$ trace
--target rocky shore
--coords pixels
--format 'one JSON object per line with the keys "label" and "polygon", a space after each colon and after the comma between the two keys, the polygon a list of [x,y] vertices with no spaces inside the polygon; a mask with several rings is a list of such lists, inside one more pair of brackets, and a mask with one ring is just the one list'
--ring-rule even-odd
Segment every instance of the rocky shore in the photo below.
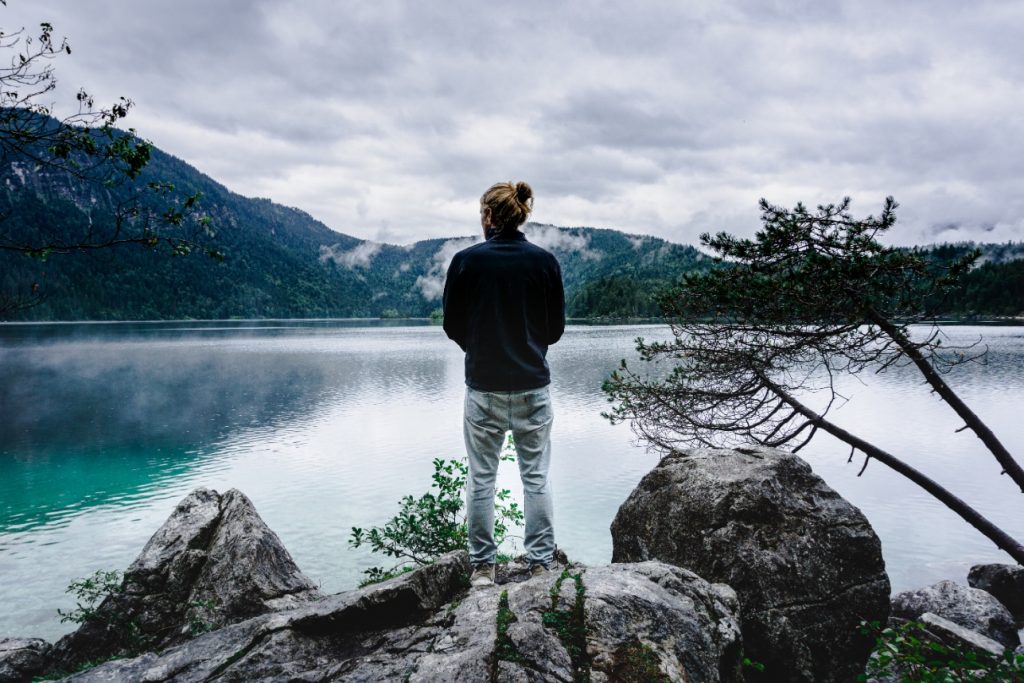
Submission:
{"label": "rocky shore", "polygon": [[70,681],[702,681],[853,681],[864,669],[874,641],[858,632],[860,621],[915,620],[926,624],[931,638],[996,653],[1019,647],[1018,630],[1024,617],[1024,568],[1004,565],[974,567],[968,587],[949,582],[891,597],[879,541],[864,516],[821,481],[800,458],[782,451],[762,450],[692,450],[667,456],[640,482],[613,522],[614,562],[605,566],[584,566],[564,560],[557,568],[533,579],[521,561],[504,566],[496,586],[469,589],[466,553],[452,553],[417,571],[353,591],[326,596],[303,574],[242,492],[198,489],[183,499],[124,574],[123,582],[78,629],[52,645],[39,639],[0,639],[0,682],[28,682],[39,676]]}

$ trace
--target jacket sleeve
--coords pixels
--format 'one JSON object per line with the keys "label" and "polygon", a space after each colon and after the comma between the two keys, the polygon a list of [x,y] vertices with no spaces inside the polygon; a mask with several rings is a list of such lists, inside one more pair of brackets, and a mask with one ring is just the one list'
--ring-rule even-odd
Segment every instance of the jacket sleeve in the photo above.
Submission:
{"label": "jacket sleeve", "polygon": [[548,345],[555,344],[562,336],[565,326],[565,311],[564,290],[560,266],[556,259],[552,258],[553,266],[550,284],[548,288],[548,300],[546,308],[548,313],[547,327],[549,334]]}
{"label": "jacket sleeve", "polygon": [[461,260],[457,254],[449,266],[446,277],[443,296],[443,328],[447,336],[458,344],[462,350],[466,351],[467,305],[465,286],[460,282]]}

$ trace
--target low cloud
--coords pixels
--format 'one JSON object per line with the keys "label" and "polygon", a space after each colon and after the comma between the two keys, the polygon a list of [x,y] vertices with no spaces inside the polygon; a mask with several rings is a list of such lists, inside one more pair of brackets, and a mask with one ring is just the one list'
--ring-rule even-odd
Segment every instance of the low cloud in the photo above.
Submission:
{"label": "low cloud", "polygon": [[547,250],[575,253],[579,253],[584,260],[598,260],[603,255],[598,251],[590,249],[590,240],[589,236],[578,233],[570,229],[559,228],[547,225],[529,225],[525,231],[530,241]]}
{"label": "low cloud", "polygon": [[442,299],[447,271],[455,254],[467,247],[480,241],[480,237],[471,237],[469,238],[456,238],[445,241],[430,259],[430,266],[426,275],[417,276],[415,285],[420,291],[425,299],[430,300]]}
{"label": "low cloud", "polygon": [[329,246],[321,244],[319,259],[321,263],[325,263],[329,260],[334,261],[337,265],[351,270],[357,267],[367,268],[374,257],[381,249],[382,244],[367,241],[361,243],[353,249],[343,251],[338,249],[338,245]]}

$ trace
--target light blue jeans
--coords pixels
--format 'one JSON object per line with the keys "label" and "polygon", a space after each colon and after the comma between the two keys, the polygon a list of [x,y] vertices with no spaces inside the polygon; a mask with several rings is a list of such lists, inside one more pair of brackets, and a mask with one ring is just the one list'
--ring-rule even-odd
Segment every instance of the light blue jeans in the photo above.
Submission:
{"label": "light blue jeans", "polygon": [[494,539],[495,483],[501,451],[507,430],[512,430],[524,494],[525,529],[524,548],[529,563],[551,564],[555,550],[551,490],[548,480],[550,457],[550,438],[553,416],[548,386],[534,390],[511,392],[483,392],[467,387],[464,417],[464,433],[469,465],[469,479],[467,485],[467,518],[470,561],[474,565],[495,562],[497,550]]}

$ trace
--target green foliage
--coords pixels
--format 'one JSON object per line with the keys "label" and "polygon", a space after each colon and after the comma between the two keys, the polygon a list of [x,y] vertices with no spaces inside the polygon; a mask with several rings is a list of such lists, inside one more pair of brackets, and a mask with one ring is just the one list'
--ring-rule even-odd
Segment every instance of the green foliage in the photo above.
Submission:
{"label": "green foliage", "polygon": [[741,659],[741,664],[743,667],[750,668],[759,672],[763,672],[766,666],[761,662],[753,660],[745,656]]}
{"label": "green foliage", "polygon": [[665,288],[669,283],[661,279],[641,279],[631,276],[621,276],[587,282],[581,285],[567,302],[567,315],[573,318],[600,318],[623,319],[650,318],[661,317],[658,302],[658,292]]}
{"label": "green foliage", "polygon": [[832,325],[863,322],[871,309],[888,316],[921,316],[925,298],[948,285],[969,268],[978,255],[970,251],[949,266],[949,279],[917,253],[885,246],[877,239],[895,225],[897,203],[889,196],[878,217],[852,218],[849,197],[838,204],[821,206],[813,211],[799,203],[791,210],[761,201],[763,227],[752,240],[723,233],[701,236],[702,243],[715,251],[733,267],[718,268],[703,276],[689,276],[678,290],[663,296],[663,305],[674,315],[691,317],[713,317],[742,320],[749,325],[770,324],[791,325],[806,321]]}
{"label": "green foliage", "polygon": [[497,660],[521,663],[526,660],[518,650],[508,635],[509,624],[516,622],[517,618],[510,608],[507,591],[503,591],[500,596],[496,616],[496,635],[494,655]]}
{"label": "green foliage", "polygon": [[135,616],[120,609],[117,603],[125,592],[125,584],[121,572],[98,570],[91,576],[72,581],[66,591],[76,597],[76,607],[68,612],[57,609],[62,623],[69,622],[80,624],[97,623],[105,626],[122,645],[121,651],[115,654],[122,656],[133,656],[152,648],[152,636],[143,632]]}
{"label": "green foliage", "polygon": [[966,319],[988,318],[1002,316],[1024,317],[1024,244],[1014,243],[979,245],[969,244],[943,245],[926,250],[917,250],[924,258],[937,263],[951,262],[974,250],[981,251],[980,264],[962,276],[959,282],[948,288],[941,296],[930,302],[931,306],[941,314]]}
{"label": "green foliage", "polygon": [[[349,543],[350,547],[357,548],[367,545],[372,551],[398,560],[397,564],[389,568],[377,566],[364,571],[366,578],[362,585],[383,581],[431,562],[440,555],[467,547],[468,533],[464,512],[465,502],[464,491],[468,474],[468,466],[464,460],[448,460],[437,458],[433,460],[434,467],[431,490],[419,497],[408,495],[401,499],[399,512],[382,526],[369,528],[352,527]],[[500,546],[511,540],[509,530],[523,523],[524,515],[518,503],[514,501],[508,488],[496,492],[495,526],[494,531],[495,542]],[[503,461],[514,461],[512,438],[510,434],[501,455]]]}
{"label": "green foliage", "polygon": [[661,670],[659,659],[654,651],[647,645],[636,639],[623,644],[613,653],[616,664],[613,674],[613,680],[623,683],[670,683],[670,677]]}
{"label": "green foliage", "polygon": [[[590,679],[590,664],[586,649],[586,641],[587,631],[585,613],[586,587],[583,581],[583,572],[572,573],[569,568],[565,568],[550,589],[551,607],[542,614],[542,623],[547,627],[553,629],[567,651],[573,664],[574,683],[588,683]],[[574,601],[568,610],[559,609],[563,582],[569,578],[573,580],[575,591]]]}
{"label": "green foliage", "polygon": [[[636,343],[642,361],[671,363],[671,372],[651,373],[650,380],[632,371],[624,361],[603,386],[616,405],[607,415],[613,422],[629,420],[644,439],[666,450],[682,445],[732,446],[751,442],[778,448],[815,434],[816,428],[786,399],[818,389],[834,399],[833,375],[884,369],[906,358],[884,325],[906,332],[890,320],[923,317],[925,303],[952,280],[919,255],[881,245],[876,238],[894,225],[896,203],[888,197],[880,215],[855,220],[849,213],[849,200],[812,211],[800,204],[790,210],[762,202],[763,228],[750,240],[723,233],[701,236],[703,244],[720,255],[722,266],[700,274],[687,274],[679,285],[663,293],[661,303],[674,335],[670,342]],[[960,274],[976,256],[972,251],[947,268],[951,275]],[[917,347],[937,360],[943,351],[934,339]]]}
{"label": "green foliage", "polygon": [[1008,650],[999,659],[987,653],[944,645],[935,641],[928,636],[925,625],[917,622],[906,622],[894,627],[882,628],[880,622],[861,623],[860,631],[863,635],[875,638],[875,647],[864,674],[857,678],[862,682],[874,677],[897,675],[906,682],[951,683],[997,682],[1018,683],[1024,681],[1024,656]]}
{"label": "green foliage", "polygon": [[212,631],[215,627],[212,619],[203,617],[210,614],[215,609],[217,602],[213,599],[198,599],[189,602],[190,613],[188,620],[188,624],[189,636],[194,637]]}
{"label": "green foliage", "polygon": [[[74,671],[79,671],[116,658],[136,655],[153,649],[158,640],[158,634],[144,632],[135,616],[122,607],[120,603],[125,594],[126,585],[122,572],[99,570],[87,577],[73,580],[65,591],[75,596],[76,607],[69,611],[57,610],[62,623],[71,622],[77,624],[95,623],[105,626],[120,645],[120,650],[108,659],[85,663]],[[189,602],[188,632],[192,638],[215,629],[213,620],[207,616],[217,606],[214,599],[197,599]],[[64,672],[60,677],[71,675]]]}
{"label": "green foliage", "polygon": [[68,586],[65,592],[74,595],[76,600],[76,607],[68,612],[58,609],[61,623],[73,622],[80,625],[97,617],[97,610],[99,606],[108,596],[120,594],[122,590],[122,584],[123,578],[120,572],[114,571],[97,570],[93,575],[84,578],[73,580]]}

